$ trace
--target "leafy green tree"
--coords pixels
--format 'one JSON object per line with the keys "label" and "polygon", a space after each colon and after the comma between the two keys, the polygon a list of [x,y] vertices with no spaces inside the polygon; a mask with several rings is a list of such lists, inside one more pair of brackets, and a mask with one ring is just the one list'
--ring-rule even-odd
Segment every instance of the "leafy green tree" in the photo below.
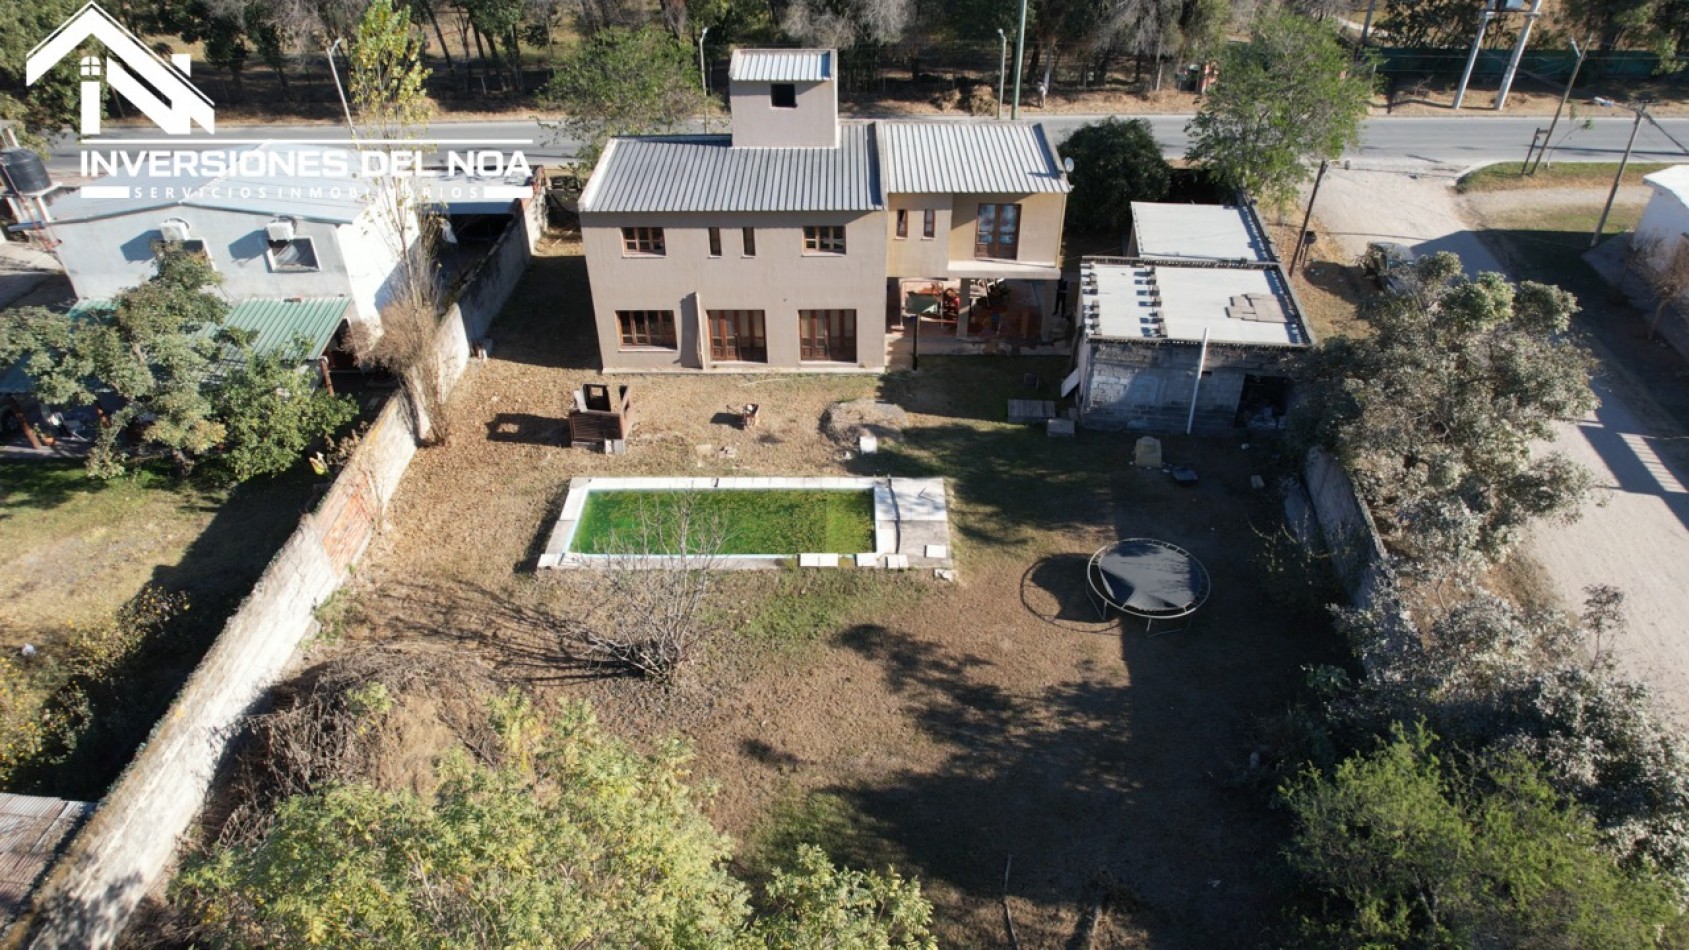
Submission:
{"label": "leafy green tree", "polygon": [[675,741],[644,755],[603,732],[585,704],[568,706],[548,728],[538,728],[525,701],[507,696],[495,712],[502,741],[494,764],[483,765],[462,754],[447,758],[439,785],[427,798],[351,784],[284,801],[268,834],[255,847],[223,849],[193,863],[177,880],[176,897],[192,909],[211,939],[242,945],[320,945],[376,947],[554,947],[799,950],[834,947],[922,950],[933,945],[925,927],[931,911],[914,885],[898,877],[839,871],[816,851],[806,851],[794,871],[776,875],[768,893],[771,914],[753,923],[746,889],[726,871],[730,843],[709,825],[687,780],[689,754]]}
{"label": "leafy green tree", "polygon": [[242,344],[240,365],[210,387],[214,416],[223,421],[225,435],[214,461],[234,482],[243,482],[255,477],[283,472],[295,465],[312,443],[337,431],[357,416],[357,404],[349,398],[338,398],[317,386],[312,378],[299,371],[303,347],[259,353]]}
{"label": "leafy green tree", "polygon": [[425,129],[433,106],[426,96],[425,85],[430,73],[422,58],[425,41],[420,29],[412,23],[409,7],[395,8],[390,0],[374,0],[366,7],[349,47],[350,70],[348,75],[349,97],[363,130],[377,138],[395,138]]}
{"label": "leafy green tree", "polygon": [[1365,74],[1332,27],[1291,14],[1275,13],[1258,19],[1247,42],[1230,44],[1220,55],[1218,79],[1187,129],[1193,140],[1187,158],[1209,171],[1223,186],[1239,188],[1265,203],[1284,205],[1295,199],[1296,187],[1311,176],[1310,161],[1336,157],[1357,141],[1370,94]]}
{"label": "leafy green tree", "polygon": [[1077,128],[1059,147],[1061,155],[1074,161],[1073,192],[1069,202],[1069,219],[1074,226],[1085,230],[1123,232],[1130,222],[1130,204],[1135,201],[1156,201],[1166,196],[1171,184],[1171,171],[1145,119],[1127,121],[1111,118]]}
{"label": "leafy green tree", "polygon": [[751,926],[752,946],[796,950],[936,950],[937,944],[930,935],[931,907],[921,894],[918,883],[902,879],[894,870],[881,874],[833,867],[822,848],[812,845],[800,845],[794,869],[776,869],[766,889],[764,904],[771,909]]}
{"label": "leafy green tree", "polygon": [[26,62],[29,51],[46,38],[82,4],[69,0],[30,0],[30,2],[0,3],[0,118],[21,123],[22,136],[31,146],[42,146],[46,138],[62,130],[76,128],[80,109],[78,65],[74,56],[68,57],[33,86],[25,85]]}
{"label": "leafy green tree", "polygon": [[610,137],[669,131],[701,108],[700,82],[691,50],[657,27],[636,28],[611,27],[596,32],[568,52],[554,75],[538,94],[542,102],[567,112],[560,128],[584,143],[579,152],[582,163],[593,164]]}
{"label": "leafy green tree", "polygon": [[1415,292],[1374,296],[1362,311],[1375,333],[1363,339],[1338,337],[1319,346],[1310,368],[1314,435],[1345,463],[1387,537],[1399,551],[1443,576],[1459,576],[1506,555],[1533,518],[1575,516],[1589,479],[1585,471],[1560,453],[1533,454],[1532,444],[1552,437],[1554,421],[1581,418],[1598,403],[1588,381],[1593,359],[1568,333],[1577,301],[1560,288],[1529,282],[1514,285],[1494,272],[1467,280],[1456,256],[1443,252],[1415,263]]}
{"label": "leafy green tree", "polygon": [[137,456],[154,449],[167,453],[184,473],[221,448],[236,431],[234,472],[253,474],[278,470],[287,447],[327,435],[349,415],[345,401],[313,389],[305,378],[295,375],[287,392],[299,402],[280,412],[277,394],[256,402],[219,396],[220,387],[238,394],[256,378],[276,382],[274,364],[250,359],[226,382],[218,382],[213,371],[225,347],[240,343],[223,328],[228,302],[208,290],[222,278],[200,255],[161,245],[156,276],[116,297],[109,312],[80,318],[35,307],[17,311],[0,324],[0,362],[23,357],[42,400],[55,405],[92,405],[99,388],[107,387],[127,403],[104,422],[89,463],[91,473],[104,477],[120,474],[133,456],[119,445],[119,437],[131,423],[147,421]]}
{"label": "leafy green tree", "polygon": [[1635,947],[1678,946],[1689,934],[1670,882],[1651,869],[1622,870],[1605,850],[1591,820],[1576,807],[1565,804],[1524,755],[1506,755],[1486,763],[1455,764],[1437,756],[1434,736],[1422,728],[1396,728],[1375,752],[1343,761],[1330,776],[1312,770],[1281,790],[1297,825],[1286,858],[1318,900],[1319,909],[1298,921],[1303,936],[1315,946],[1546,946]]}

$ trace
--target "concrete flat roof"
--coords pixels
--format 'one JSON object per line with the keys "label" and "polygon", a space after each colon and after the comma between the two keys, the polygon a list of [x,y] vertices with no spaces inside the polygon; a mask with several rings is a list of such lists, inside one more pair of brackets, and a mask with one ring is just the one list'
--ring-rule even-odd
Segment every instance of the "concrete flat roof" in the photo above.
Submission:
{"label": "concrete flat roof", "polygon": [[1088,337],[1117,340],[1201,342],[1206,336],[1210,342],[1304,347],[1310,341],[1295,303],[1276,268],[1179,265],[1134,259],[1113,262],[1087,260],[1081,264],[1081,302]]}
{"label": "concrete flat roof", "polygon": [[1248,209],[1233,205],[1216,205],[1133,202],[1131,208],[1137,256],[1213,260],[1239,260],[1265,262],[1273,259],[1265,235],[1260,231]]}

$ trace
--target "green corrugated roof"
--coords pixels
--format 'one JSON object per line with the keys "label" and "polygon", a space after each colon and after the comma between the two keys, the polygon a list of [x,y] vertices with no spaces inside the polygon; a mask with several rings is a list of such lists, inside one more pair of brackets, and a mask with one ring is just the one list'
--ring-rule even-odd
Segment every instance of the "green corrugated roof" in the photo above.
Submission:
{"label": "green corrugated roof", "polygon": [[[252,299],[233,303],[222,327],[255,332],[254,350],[262,355],[289,346],[295,338],[303,339],[307,347],[302,359],[317,359],[327,349],[351,302],[349,297],[324,298]],[[80,300],[71,310],[72,316],[111,309],[112,301],[103,300]],[[201,331],[206,335],[214,334],[218,328],[208,327]]]}

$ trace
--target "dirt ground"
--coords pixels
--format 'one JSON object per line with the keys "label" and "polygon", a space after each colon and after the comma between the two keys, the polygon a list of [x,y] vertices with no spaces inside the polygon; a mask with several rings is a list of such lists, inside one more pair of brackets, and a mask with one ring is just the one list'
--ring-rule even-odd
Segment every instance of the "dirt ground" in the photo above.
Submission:
{"label": "dirt ground", "polygon": [[[1131,439],[1098,432],[1063,441],[1001,420],[1025,373],[1057,380],[1063,361],[980,357],[924,360],[922,372],[875,378],[628,377],[642,421],[625,457],[560,448],[561,412],[569,388],[595,378],[583,263],[570,246],[553,246],[535,264],[493,332],[495,349],[458,390],[453,442],[418,454],[352,593],[343,632],[317,654],[382,647],[464,651],[547,700],[590,698],[611,728],[640,739],[680,733],[697,746],[697,774],[718,787],[709,814],[738,841],[747,874],[795,839],[820,840],[842,861],[898,867],[920,878],[935,903],[945,947],[1005,947],[1003,873],[1013,857],[1006,898],[1023,948],[1062,948],[1093,927],[1096,947],[1256,946],[1275,919],[1266,870],[1284,831],[1249,763],[1265,747],[1256,724],[1283,708],[1307,664],[1337,658],[1324,618],[1271,601],[1257,534],[1277,524],[1276,499],[1249,486],[1250,474],[1274,475],[1270,448],[1233,441],[1166,440],[1167,458],[1196,464],[1202,484],[1179,490],[1164,473],[1130,467]],[[724,578],[713,647],[678,689],[666,690],[625,679],[602,679],[567,656],[557,630],[584,595],[577,575],[533,573],[534,560],[574,474],[941,474],[948,480],[959,581],[872,572],[761,572]],[[1087,556],[1104,542],[1143,534],[1183,544],[1208,565],[1215,591],[1188,631],[1150,638],[1139,624],[1099,620],[1081,586]],[[818,430],[827,403],[872,394],[904,406],[912,419],[902,438],[871,457],[847,457]],[[726,407],[759,400],[763,427],[747,434],[723,422]]]}
{"label": "dirt ground", "polygon": [[[1685,428],[1689,400],[1681,398],[1683,368],[1679,360],[1642,339],[1639,315],[1611,296],[1579,258],[1606,194],[1605,187],[1536,189],[1455,195],[1450,179],[1434,176],[1334,170],[1327,178],[1317,215],[1325,229],[1357,254],[1369,240],[1395,240],[1423,250],[1453,250],[1461,255],[1469,272],[1492,270],[1565,285],[1577,294],[1584,309],[1576,324],[1601,361],[1594,385],[1603,404],[1588,419],[1559,424],[1552,446],[1592,470],[1597,488],[1577,523],[1536,525],[1524,553],[1541,568],[1549,588],[1564,607],[1581,605],[1585,585],[1614,584],[1625,592],[1629,625],[1616,650],[1624,671],[1655,689],[1665,712],[1689,718],[1689,643],[1680,635],[1689,625],[1689,474],[1689,429]],[[1635,222],[1646,199],[1647,188],[1621,188],[1609,231]]]}

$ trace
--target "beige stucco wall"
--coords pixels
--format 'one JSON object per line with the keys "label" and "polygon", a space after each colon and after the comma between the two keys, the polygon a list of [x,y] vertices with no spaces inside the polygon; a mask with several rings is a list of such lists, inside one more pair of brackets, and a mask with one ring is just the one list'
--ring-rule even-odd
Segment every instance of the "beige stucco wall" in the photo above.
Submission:
{"label": "beige stucco wall", "polygon": [[838,139],[836,83],[831,82],[795,83],[797,108],[776,108],[771,105],[769,82],[734,81],[730,87],[730,106],[733,143],[735,147],[836,147]]}
{"label": "beige stucco wall", "polygon": [[[886,262],[885,213],[833,213],[647,214],[582,214],[583,236],[601,355],[605,372],[715,369],[734,372],[773,370],[836,371],[879,371],[885,367]],[[703,310],[743,309],[764,311],[769,358],[768,364],[726,363],[706,365],[699,358],[700,302]],[[800,363],[797,314],[800,309],[854,309],[857,314],[857,363]],[[621,349],[617,310],[675,310],[679,349]],[[622,256],[621,227],[664,227],[667,255],[647,258]],[[846,226],[846,253],[840,256],[803,254],[803,226],[838,224]],[[740,228],[756,227],[757,257],[743,257]],[[709,258],[707,227],[722,227],[722,257]]]}
{"label": "beige stucco wall", "polygon": [[1021,232],[1017,258],[1020,262],[1050,265],[1059,265],[1061,258],[1061,237],[1066,195],[1061,193],[1038,193],[1026,195],[1004,194],[956,195],[953,200],[949,238],[949,253],[952,260],[973,261],[978,206],[983,203],[1017,203],[1021,205]]}
{"label": "beige stucco wall", "polygon": [[[886,221],[888,248],[886,275],[890,277],[916,277],[937,278],[947,275],[953,198],[948,194],[926,195],[891,195]],[[928,208],[936,210],[934,239],[922,238],[924,213]],[[898,239],[895,234],[897,209],[908,211],[908,238]]]}

